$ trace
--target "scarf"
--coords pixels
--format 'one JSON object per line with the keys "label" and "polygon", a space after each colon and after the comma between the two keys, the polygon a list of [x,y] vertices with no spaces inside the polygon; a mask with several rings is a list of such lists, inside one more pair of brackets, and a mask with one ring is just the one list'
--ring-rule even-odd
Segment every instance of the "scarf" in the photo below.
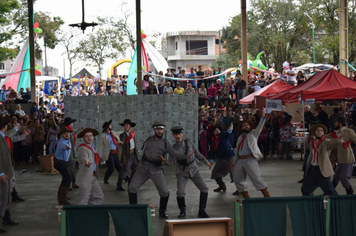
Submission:
{"label": "scarf", "polygon": [[134,132],[130,132],[130,134],[127,139],[126,138],[123,144],[125,144],[129,142],[133,137],[134,139],[135,133]]}
{"label": "scarf", "polygon": [[10,152],[11,154],[13,144],[12,143],[11,139],[7,136],[4,137],[4,138],[6,142]]}
{"label": "scarf", "polygon": [[351,141],[347,141],[343,142],[343,148],[345,149],[349,148],[349,147],[351,143]]}
{"label": "scarf", "polygon": [[242,136],[241,134],[242,138],[238,146],[238,150],[241,151],[242,151],[244,144],[245,140],[247,136],[246,134],[242,134]]}
{"label": "scarf", "polygon": [[115,137],[111,131],[110,133],[108,133],[112,138],[112,140],[116,147],[119,148],[118,144]]}
{"label": "scarf", "polygon": [[325,141],[325,137],[322,137],[318,142],[316,148],[315,146],[315,142],[313,139],[312,143],[312,147],[314,151],[313,160],[313,162],[315,162],[319,163],[318,152],[318,150],[317,150],[320,145],[321,144],[324,139]]}
{"label": "scarf", "polygon": [[214,147],[214,151],[217,151],[218,146],[219,142],[219,137],[214,136],[212,137],[212,141],[214,141],[215,142]]}
{"label": "scarf", "polygon": [[100,159],[99,154],[94,151],[91,147],[86,144],[83,143],[79,145],[78,148],[79,150],[79,147],[83,146],[87,148],[93,152],[95,157],[95,162],[97,166],[100,162]]}
{"label": "scarf", "polygon": [[62,126],[66,128],[68,128],[71,132],[72,130],[72,132],[74,139],[73,145],[77,144],[76,143],[76,139],[77,139],[76,135],[73,131],[73,128],[68,125],[66,126]]}
{"label": "scarf", "polygon": [[334,130],[331,134],[330,132],[330,136],[335,139],[338,138],[338,137],[335,131]]}

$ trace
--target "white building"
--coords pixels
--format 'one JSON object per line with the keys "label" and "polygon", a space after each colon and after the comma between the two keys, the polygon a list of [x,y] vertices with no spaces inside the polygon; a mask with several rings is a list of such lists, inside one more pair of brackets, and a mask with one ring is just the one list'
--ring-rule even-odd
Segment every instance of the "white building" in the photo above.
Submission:
{"label": "white building", "polygon": [[176,69],[180,66],[187,71],[192,67],[196,68],[201,64],[203,70],[209,69],[211,63],[215,61],[219,56],[219,35],[218,31],[180,31],[178,32],[169,32],[163,40],[162,45],[162,52],[163,56],[167,59],[169,66]]}

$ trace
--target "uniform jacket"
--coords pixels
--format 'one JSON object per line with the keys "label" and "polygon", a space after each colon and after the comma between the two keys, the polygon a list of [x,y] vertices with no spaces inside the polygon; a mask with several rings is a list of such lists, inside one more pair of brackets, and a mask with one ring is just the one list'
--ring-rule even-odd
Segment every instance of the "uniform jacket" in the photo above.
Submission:
{"label": "uniform jacket", "polygon": [[[338,145],[340,143],[339,139],[329,140],[331,139],[325,139],[320,145],[318,148],[319,167],[321,172],[324,177],[330,177],[334,175],[334,173],[331,162],[329,156],[329,154],[330,150],[335,149]],[[307,162],[306,175],[310,166],[313,156],[313,151],[312,144],[310,144],[310,153],[308,157]]]}
{"label": "uniform jacket", "polygon": [[[69,159],[69,161],[77,161],[78,157],[77,159],[75,144],[74,146],[74,136],[73,132],[75,132],[77,135],[81,130],[78,129],[77,131],[72,130],[74,131],[70,133],[70,139],[71,147],[72,147]],[[78,142],[78,138],[77,137],[76,143]]]}
{"label": "uniform jacket", "polygon": [[[120,160],[123,165],[127,165],[130,155],[130,142],[127,142],[127,143],[120,145],[122,146],[122,150],[120,154]],[[122,142],[123,142],[128,138],[128,134],[127,136],[126,132],[122,132],[119,137],[121,141]],[[133,138],[135,145],[135,146],[134,150],[136,154],[137,157],[138,155],[137,146],[136,142],[135,137]]]}
{"label": "uniform jacket", "polygon": [[[185,166],[178,163],[177,165],[176,174],[179,175],[186,175],[188,172],[189,176],[187,177],[192,177],[197,173],[199,172],[199,168],[197,162],[196,164],[195,158],[196,158],[201,161],[203,161],[207,165],[208,161],[205,157],[205,156],[200,153],[193,143],[193,142],[188,139],[187,140],[182,142],[183,143],[176,143],[172,146],[180,153],[183,154],[187,153],[187,155],[193,151],[194,151],[194,154],[186,160],[186,164],[192,163],[188,166]],[[169,165],[173,164],[176,159],[174,155],[170,155],[168,160],[168,165]],[[186,141],[188,145],[188,150],[186,153]]]}
{"label": "uniform jacket", "polygon": [[[350,141],[356,143],[356,135],[354,131],[352,129],[344,128],[342,131],[344,135],[343,136],[344,141],[343,143],[339,143],[336,149],[331,152],[330,157],[330,158],[333,163],[337,162],[341,164],[350,164],[355,162],[355,159],[353,151],[351,145]],[[326,135],[325,136],[325,137],[332,140],[334,139],[338,139],[338,136],[337,136],[335,131],[331,133]]]}
{"label": "uniform jacket", "polygon": [[[248,144],[253,156],[258,160],[262,159],[263,157],[263,156],[257,144],[258,138],[263,128],[265,121],[265,119],[261,118],[259,123],[257,127],[253,130],[248,133],[246,137],[246,142],[247,140]],[[234,159],[234,163],[236,163],[239,157],[238,151],[237,151]],[[238,147],[239,142],[240,143],[242,137],[241,134],[237,141],[236,147]]]}
{"label": "uniform jacket", "polygon": [[12,150],[10,151],[4,137],[3,138],[1,134],[0,136],[0,173],[4,173],[6,175],[11,179],[13,176],[13,167]]}
{"label": "uniform jacket", "polygon": [[[212,152],[212,159],[218,158],[223,159],[227,159],[233,157],[235,154],[230,141],[229,138],[230,133],[226,131],[224,131],[220,134],[219,138],[219,142],[218,145],[217,150]],[[215,145],[215,141],[213,141],[213,144],[212,146],[214,149]]]}
{"label": "uniform jacket", "polygon": [[[100,135],[98,143],[97,152],[98,153],[100,157],[102,157],[104,161],[108,160],[110,153],[110,142],[108,137],[105,131]],[[118,140],[120,140],[119,137],[118,133],[114,131],[111,131],[117,139]],[[118,149],[117,151],[119,151]]]}
{"label": "uniform jacket", "polygon": [[[85,146],[82,146],[78,148],[78,155],[79,169],[77,175],[76,184],[81,188],[87,188],[91,187],[92,182],[93,178],[93,172],[94,164],[90,165],[89,167],[85,165],[85,160],[90,163],[95,163],[95,156],[93,152]],[[99,175],[99,165],[97,165],[95,175],[98,179]]]}

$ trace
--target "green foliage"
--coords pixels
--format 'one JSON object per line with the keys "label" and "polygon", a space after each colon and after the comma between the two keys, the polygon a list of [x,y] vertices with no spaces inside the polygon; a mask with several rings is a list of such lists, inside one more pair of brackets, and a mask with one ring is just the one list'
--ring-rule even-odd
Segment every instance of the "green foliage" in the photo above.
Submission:
{"label": "green foliage", "polygon": [[37,34],[38,38],[43,38],[44,42],[44,46],[49,48],[54,49],[59,42],[60,42],[60,38],[58,36],[60,32],[60,26],[64,24],[64,21],[59,17],[52,17],[42,12],[35,12],[34,20],[39,23],[39,27],[43,30],[41,34]]}

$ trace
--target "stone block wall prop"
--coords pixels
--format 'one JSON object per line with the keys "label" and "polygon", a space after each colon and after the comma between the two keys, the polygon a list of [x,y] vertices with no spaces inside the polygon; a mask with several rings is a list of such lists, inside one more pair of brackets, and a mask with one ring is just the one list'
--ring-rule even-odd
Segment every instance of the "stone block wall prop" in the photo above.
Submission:
{"label": "stone block wall prop", "polygon": [[156,121],[164,121],[167,127],[164,136],[172,144],[174,143],[174,139],[171,134],[170,128],[178,125],[183,126],[185,133],[184,138],[188,138],[193,141],[197,146],[198,142],[198,95],[174,95],[145,95],[123,96],[102,96],[98,97],[99,113],[99,131],[102,132],[101,127],[103,123],[112,119],[113,130],[118,131],[123,131],[123,127],[118,124],[122,123],[125,119],[130,119],[137,124],[135,134],[138,149],[141,150],[143,143],[146,139],[155,134],[151,126]]}

